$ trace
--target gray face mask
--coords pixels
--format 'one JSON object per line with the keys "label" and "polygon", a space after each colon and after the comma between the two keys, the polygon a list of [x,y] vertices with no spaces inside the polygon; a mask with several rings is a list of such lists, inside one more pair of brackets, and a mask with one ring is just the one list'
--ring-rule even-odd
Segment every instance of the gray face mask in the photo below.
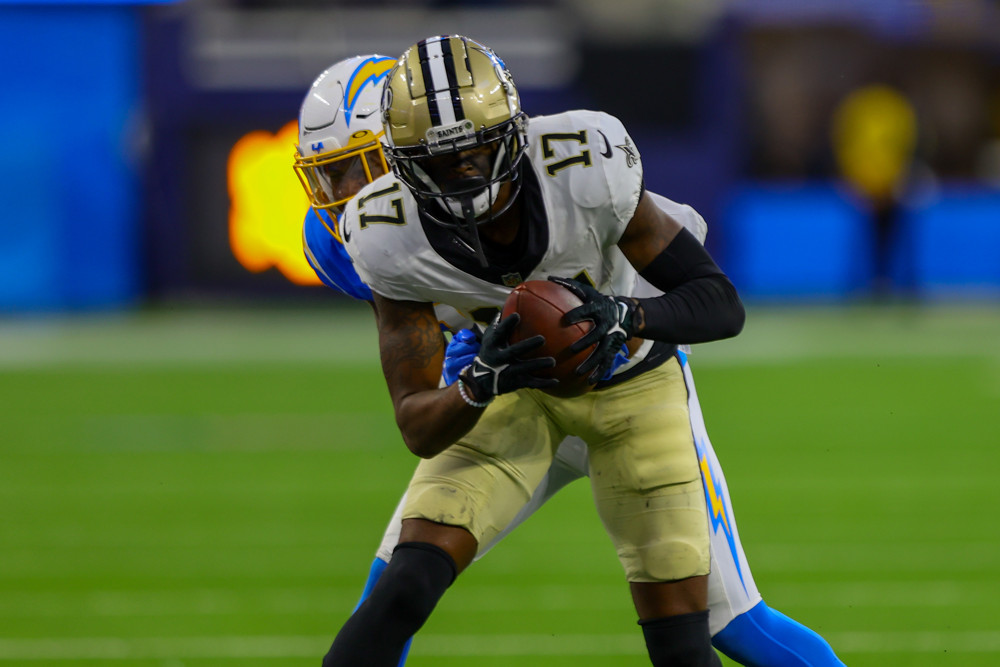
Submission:
{"label": "gray face mask", "polygon": [[[521,122],[510,125],[504,135],[492,140],[498,143],[497,150],[491,157],[491,162],[484,171],[489,172],[450,180],[439,184],[424,167],[424,159],[438,156],[433,154],[406,155],[407,149],[399,149],[398,155],[390,148],[389,157],[397,177],[407,185],[424,215],[432,221],[451,230],[462,244],[475,254],[482,267],[488,266],[478,232],[478,227],[498,218],[514,203],[521,189],[520,162],[526,145]],[[499,210],[494,210],[503,185],[511,183],[509,198]],[[451,152],[461,149],[461,141],[452,138]]]}
{"label": "gray face mask", "polygon": [[[495,202],[498,195],[501,184],[496,183],[485,185],[485,179],[467,179],[467,181],[478,180],[484,182],[484,187],[477,195],[460,197],[451,197],[445,196],[442,201],[445,207],[452,216],[465,218],[466,199],[471,205],[473,217],[477,218],[487,213]],[[466,186],[465,182],[459,184]]]}
{"label": "gray face mask", "polygon": [[[459,218],[463,221],[457,229],[458,238],[474,252],[481,266],[485,268],[488,264],[478,231],[478,224],[476,219],[480,214],[475,213],[475,200],[485,197],[488,193],[484,192],[479,195],[462,197],[457,202],[460,211],[456,212],[452,208],[451,197],[444,200],[454,217]],[[490,206],[488,203],[485,210],[489,210]]]}

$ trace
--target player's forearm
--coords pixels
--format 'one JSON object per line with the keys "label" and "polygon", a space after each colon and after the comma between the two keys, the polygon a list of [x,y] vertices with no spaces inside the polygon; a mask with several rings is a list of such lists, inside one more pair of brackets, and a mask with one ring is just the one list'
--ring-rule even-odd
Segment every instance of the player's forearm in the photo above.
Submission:
{"label": "player's forearm", "polygon": [[736,289],[707,252],[689,232],[682,229],[663,252],[641,271],[641,275],[654,286],[664,291],[664,295],[636,300],[639,306],[636,336],[680,344],[707,342],[735,336],[741,331],[745,320],[745,311]]}
{"label": "player's forearm", "polygon": [[444,388],[414,393],[399,400],[396,405],[396,421],[406,445],[412,453],[422,458],[432,458],[457,441],[471,430],[485,410],[470,405],[461,397],[457,383]]}
{"label": "player's forearm", "polygon": [[424,302],[408,302],[388,299],[375,293],[374,303],[379,325],[380,353],[383,371],[393,404],[397,423],[407,447],[418,456],[427,459],[438,454],[471,429],[482,411],[467,404],[455,386],[438,389],[446,344],[432,304]]}
{"label": "player's forearm", "polygon": [[738,335],[742,329],[745,319],[745,311],[733,285],[725,276],[715,276],[688,282],[661,296],[638,299],[639,324],[635,336],[679,344],[692,344],[724,339]]}

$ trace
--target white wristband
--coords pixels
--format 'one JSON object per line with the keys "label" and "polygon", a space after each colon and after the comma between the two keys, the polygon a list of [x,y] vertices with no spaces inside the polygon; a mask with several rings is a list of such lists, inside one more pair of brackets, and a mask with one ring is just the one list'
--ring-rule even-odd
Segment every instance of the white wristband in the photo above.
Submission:
{"label": "white wristband", "polygon": [[463,381],[459,378],[456,383],[461,397],[470,406],[478,408],[484,408],[490,404],[495,397],[491,397],[489,400],[481,402],[473,400],[466,391]]}

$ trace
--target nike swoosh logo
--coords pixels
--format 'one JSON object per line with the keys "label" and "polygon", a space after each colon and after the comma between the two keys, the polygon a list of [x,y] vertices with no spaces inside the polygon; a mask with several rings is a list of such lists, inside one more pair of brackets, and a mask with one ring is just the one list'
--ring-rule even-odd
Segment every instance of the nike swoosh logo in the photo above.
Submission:
{"label": "nike swoosh logo", "polygon": [[474,365],[471,372],[473,377],[482,377],[490,373],[490,369],[483,369],[476,365]]}
{"label": "nike swoosh logo", "polygon": [[617,304],[619,308],[619,322],[623,322],[628,312],[628,306],[620,301],[618,301]]}
{"label": "nike swoosh logo", "polygon": [[606,158],[612,158],[612,150],[608,139],[602,131],[598,130],[604,142],[605,146],[605,150],[601,151],[601,155]]}
{"label": "nike swoosh logo", "polygon": [[372,111],[367,113],[363,114],[360,113],[355,115],[355,118],[360,119],[364,119],[369,117],[375,113],[377,112],[373,111]]}
{"label": "nike swoosh logo", "polygon": [[343,236],[345,243],[349,242],[351,238],[351,234],[350,229],[345,226],[343,232]]}

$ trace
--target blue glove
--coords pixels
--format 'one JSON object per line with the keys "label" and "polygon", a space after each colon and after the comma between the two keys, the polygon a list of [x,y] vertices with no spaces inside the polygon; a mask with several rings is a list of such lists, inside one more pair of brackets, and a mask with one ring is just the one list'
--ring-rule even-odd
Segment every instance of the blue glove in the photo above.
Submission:
{"label": "blue glove", "polygon": [[616,354],[612,361],[611,365],[605,373],[600,379],[604,381],[610,380],[617,368],[629,361],[628,352],[628,348],[626,344],[622,344],[621,349]]}
{"label": "blue glove", "polygon": [[456,381],[461,370],[470,365],[479,351],[481,344],[474,331],[467,329],[461,329],[453,335],[446,348],[445,357],[442,374],[446,385],[451,385]]}
{"label": "blue glove", "polygon": [[[469,329],[461,329],[453,335],[447,346],[442,375],[446,385],[452,385],[457,379],[459,374],[466,366],[470,365],[481,347],[477,332]],[[623,344],[613,360],[612,365],[601,379],[605,381],[611,379],[616,369],[629,361],[627,345]]]}
{"label": "blue glove", "polygon": [[[456,381],[459,373],[467,366],[471,364],[480,347],[480,341],[477,332],[469,329],[461,329],[453,335],[447,346],[442,375],[446,385],[451,385]],[[601,379],[605,381],[611,379],[616,369],[629,361],[627,345],[623,344],[621,348],[615,356],[610,367]]]}

